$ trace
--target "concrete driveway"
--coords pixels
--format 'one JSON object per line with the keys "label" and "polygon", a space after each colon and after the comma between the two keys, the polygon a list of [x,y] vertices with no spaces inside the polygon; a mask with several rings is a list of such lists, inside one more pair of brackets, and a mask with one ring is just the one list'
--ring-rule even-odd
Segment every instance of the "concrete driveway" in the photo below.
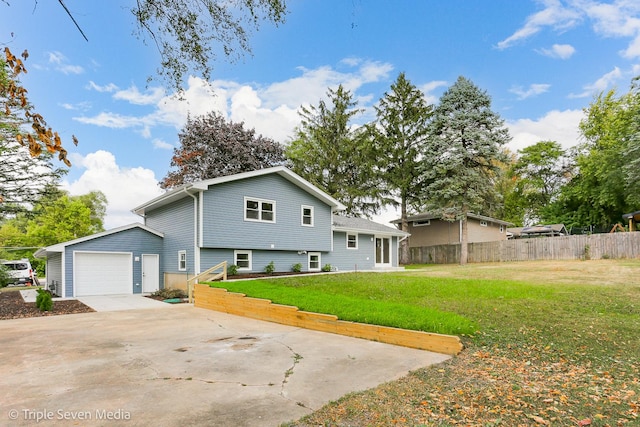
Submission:
{"label": "concrete driveway", "polygon": [[412,370],[449,359],[445,355],[253,320],[180,304],[157,309],[139,309],[0,321],[0,425],[39,425],[222,426],[274,426],[297,419],[350,392],[367,389],[402,376]]}

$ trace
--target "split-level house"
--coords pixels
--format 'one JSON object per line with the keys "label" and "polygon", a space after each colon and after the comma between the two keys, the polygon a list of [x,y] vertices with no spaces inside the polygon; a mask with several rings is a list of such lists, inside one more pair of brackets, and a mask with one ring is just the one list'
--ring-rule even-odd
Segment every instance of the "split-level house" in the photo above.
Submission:
{"label": "split-level house", "polygon": [[182,185],[132,209],[143,219],[143,223],[136,223],[40,249],[35,256],[47,258],[47,283],[59,296],[68,297],[92,295],[146,293],[165,287],[185,287],[188,279],[224,261],[237,266],[238,272],[262,272],[272,261],[276,271],[291,271],[293,265],[299,264],[302,271],[319,271],[326,266],[339,271],[389,269],[398,267],[398,245],[408,234],[393,228],[360,218],[350,218],[337,215],[345,208],[341,203],[285,167],[274,167]]}

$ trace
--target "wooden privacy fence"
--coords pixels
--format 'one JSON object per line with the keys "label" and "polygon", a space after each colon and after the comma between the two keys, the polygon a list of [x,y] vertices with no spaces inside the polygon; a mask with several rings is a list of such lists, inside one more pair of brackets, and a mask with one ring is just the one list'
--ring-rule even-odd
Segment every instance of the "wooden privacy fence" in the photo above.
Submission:
{"label": "wooden privacy fence", "polygon": [[[640,232],[617,233],[530,238],[491,242],[471,243],[468,247],[468,263],[543,260],[559,260],[640,258]],[[411,262],[415,264],[443,264],[460,263],[460,244],[453,244],[410,248]]]}

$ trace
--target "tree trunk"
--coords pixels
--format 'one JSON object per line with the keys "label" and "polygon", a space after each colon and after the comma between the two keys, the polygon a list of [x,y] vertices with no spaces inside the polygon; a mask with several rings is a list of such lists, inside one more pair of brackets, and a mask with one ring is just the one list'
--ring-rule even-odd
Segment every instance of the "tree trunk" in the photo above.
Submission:
{"label": "tree trunk", "polygon": [[460,256],[460,265],[466,265],[468,260],[468,218],[465,212],[461,223],[461,237],[460,241],[461,245]]}
{"label": "tree trunk", "polygon": [[[410,264],[410,257],[409,240],[410,239],[406,238],[400,242],[400,264],[405,265]],[[406,200],[403,198],[401,202],[401,230],[408,233],[408,225],[406,204]]]}

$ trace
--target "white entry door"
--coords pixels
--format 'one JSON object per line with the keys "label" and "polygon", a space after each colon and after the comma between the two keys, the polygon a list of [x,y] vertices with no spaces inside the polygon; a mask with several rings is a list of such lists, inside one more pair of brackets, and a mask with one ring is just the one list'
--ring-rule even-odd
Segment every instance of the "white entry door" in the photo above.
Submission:
{"label": "white entry door", "polygon": [[155,254],[142,254],[142,293],[152,293],[159,290],[159,255]]}

